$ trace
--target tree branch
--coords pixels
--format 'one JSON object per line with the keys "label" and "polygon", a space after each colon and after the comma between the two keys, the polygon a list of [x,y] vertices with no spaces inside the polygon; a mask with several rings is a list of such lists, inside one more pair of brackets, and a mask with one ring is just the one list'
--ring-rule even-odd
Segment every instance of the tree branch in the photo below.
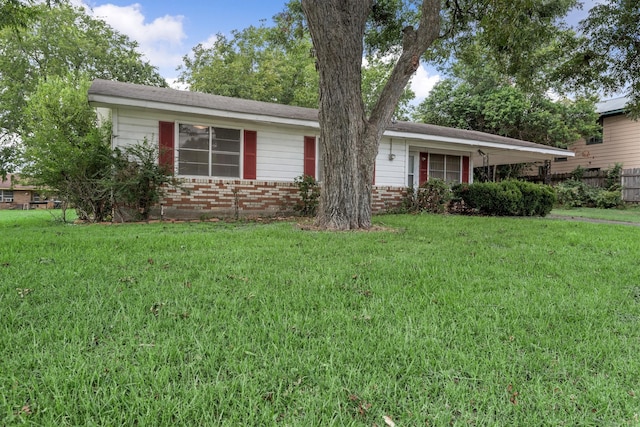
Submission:
{"label": "tree branch", "polygon": [[440,28],[440,0],[423,0],[421,7],[421,17],[417,31],[411,26],[406,27],[403,32],[402,52],[369,118],[370,132],[381,136],[386,126],[391,120],[395,108],[409,80],[419,66],[420,58],[439,36]]}

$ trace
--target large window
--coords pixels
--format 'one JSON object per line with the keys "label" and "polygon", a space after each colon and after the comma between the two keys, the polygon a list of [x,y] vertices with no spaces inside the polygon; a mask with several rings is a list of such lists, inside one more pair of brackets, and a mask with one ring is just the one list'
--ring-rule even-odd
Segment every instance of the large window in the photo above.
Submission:
{"label": "large window", "polygon": [[0,190],[0,202],[13,202],[14,198],[13,191],[11,190]]}
{"label": "large window", "polygon": [[198,125],[179,124],[178,171],[178,175],[188,175],[222,177],[240,178],[240,160],[241,134],[240,130]]}
{"label": "large window", "polygon": [[461,182],[461,174],[462,170],[461,165],[461,157],[459,156],[444,155],[438,154],[429,154],[429,178],[438,178],[450,183],[457,183]]}

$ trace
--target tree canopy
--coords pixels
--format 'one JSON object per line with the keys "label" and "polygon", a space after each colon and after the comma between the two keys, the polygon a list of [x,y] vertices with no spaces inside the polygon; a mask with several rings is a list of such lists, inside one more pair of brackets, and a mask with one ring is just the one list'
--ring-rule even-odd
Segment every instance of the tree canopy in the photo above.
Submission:
{"label": "tree canopy", "polygon": [[[547,145],[564,148],[581,138],[599,134],[598,116],[595,110],[596,97],[585,97],[552,99],[550,94],[553,88],[552,81],[548,79],[541,79],[536,83],[518,84],[515,76],[506,75],[495,62],[491,60],[489,55],[472,55],[468,52],[450,68],[450,77],[439,82],[424,101],[417,107],[414,117],[416,121],[464,129],[475,130],[520,139]],[[541,63],[537,74],[542,75],[545,69],[553,69],[549,63]]]}
{"label": "tree canopy", "polygon": [[[36,89],[39,83],[55,76],[82,75],[89,79],[101,78],[166,87],[166,82],[152,65],[143,59],[142,54],[137,51],[137,44],[114,30],[101,20],[92,18],[82,9],[64,3],[53,6],[45,4],[23,5],[23,10],[29,11],[29,26],[6,26],[0,30],[0,85],[3,89],[0,93],[0,128],[3,133],[21,133],[23,129],[23,110],[29,97]],[[3,7],[17,2],[9,0]]]}
{"label": "tree canopy", "polygon": [[[166,83],[157,71],[137,50],[137,44],[108,26],[105,22],[90,17],[84,9],[74,7],[63,1],[36,2],[13,0],[0,0],[0,100],[0,176],[16,170],[22,153],[21,138],[29,137],[25,111],[28,102],[37,91],[39,85],[52,79],[61,78],[74,82],[101,78],[166,87]],[[60,111],[74,112],[61,107]]]}
{"label": "tree canopy", "polygon": [[179,81],[188,84],[191,90],[247,99],[308,107],[317,107],[318,79],[311,53],[312,45],[308,36],[294,37],[285,37],[278,27],[252,26],[242,30],[233,31],[230,38],[218,33],[212,46],[208,47],[200,44],[193,48],[191,56],[184,56]]}
{"label": "tree canopy", "polygon": [[640,118],[640,8],[636,0],[611,0],[598,4],[590,10],[587,18],[581,22],[580,28],[582,36],[574,54],[558,72],[568,77],[574,89],[579,90],[586,88],[601,90],[608,95],[622,93],[630,97],[629,110],[633,117]]}
{"label": "tree canopy", "polygon": [[[190,90],[247,99],[313,108],[318,108],[318,76],[313,46],[307,29],[299,14],[297,3],[293,2],[286,6],[286,10],[274,18],[273,26],[260,25],[232,31],[230,38],[219,33],[210,47],[200,44],[194,47],[190,55],[184,56],[180,71],[179,81],[188,85]],[[393,67],[393,61],[379,57],[373,52],[364,59],[362,89],[367,109],[371,110]],[[409,104],[414,95],[408,88],[399,102],[398,117],[409,118]]]}

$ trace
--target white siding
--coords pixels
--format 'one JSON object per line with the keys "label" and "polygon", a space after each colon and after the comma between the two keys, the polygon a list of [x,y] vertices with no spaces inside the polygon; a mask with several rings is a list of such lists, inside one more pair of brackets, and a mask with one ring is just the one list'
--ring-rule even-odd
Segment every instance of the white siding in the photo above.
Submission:
{"label": "white siding", "polygon": [[377,157],[376,158],[375,185],[380,186],[388,186],[403,187],[407,186],[406,180],[407,174],[407,145],[406,140],[395,138],[383,138],[380,143]]}
{"label": "white siding", "polygon": [[624,169],[640,167],[640,121],[634,121],[623,115],[617,115],[603,118],[603,143],[587,145],[584,140],[577,141],[568,148],[575,152],[575,157],[569,158],[563,162],[552,162],[551,173],[567,173],[573,171],[578,165],[586,169],[591,168],[610,169],[617,163],[621,163]]}
{"label": "white siding", "polygon": [[227,119],[220,120],[216,118],[165,113],[145,110],[119,108],[113,111],[114,123],[114,146],[126,146],[141,142],[146,138],[150,142],[156,144],[158,140],[159,121],[175,122],[218,126],[246,130],[257,130],[257,179],[269,181],[292,181],[303,173],[304,136],[315,136],[317,131],[313,129],[306,130],[293,128],[278,127],[256,123],[249,124]]}
{"label": "white siding", "polygon": [[[318,129],[266,124],[257,122],[249,123],[231,119],[219,119],[208,116],[189,115],[182,113],[170,113],[152,110],[129,108],[112,109],[113,123],[114,146],[125,146],[142,142],[145,138],[154,145],[158,143],[159,121],[219,126],[237,129],[257,131],[257,180],[290,182],[304,173],[304,136],[317,136]],[[444,154],[470,155],[469,152],[446,150],[439,143],[384,137],[381,141],[376,159],[375,186],[407,187],[407,159],[410,144],[413,151],[425,151]],[[320,142],[317,137],[317,153]],[[315,157],[318,164],[319,153]]]}
{"label": "white siding", "polygon": [[262,127],[253,130],[258,130],[257,155],[257,179],[275,181],[292,181],[303,174],[304,148],[304,136],[314,136],[315,132],[306,133],[299,131],[286,132],[280,129],[271,127]]}

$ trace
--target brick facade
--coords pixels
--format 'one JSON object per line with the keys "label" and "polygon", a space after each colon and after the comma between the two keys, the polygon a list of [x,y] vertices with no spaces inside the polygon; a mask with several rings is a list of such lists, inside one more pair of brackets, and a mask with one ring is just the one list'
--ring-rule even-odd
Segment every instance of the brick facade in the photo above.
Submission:
{"label": "brick facade", "polygon": [[4,181],[0,178],[0,190],[4,192],[11,192],[13,200],[11,202],[5,201],[0,201],[0,209],[31,209],[54,208],[54,202],[52,201],[41,200],[41,198],[37,197],[37,188],[33,186],[20,183],[17,175],[9,174]]}
{"label": "brick facade", "polygon": [[[240,180],[220,180],[204,178],[200,179],[181,179],[178,188],[168,188],[162,203],[162,213],[165,218],[191,218],[224,217],[264,215],[270,216],[285,215],[290,215],[294,213],[294,207],[299,199],[297,186],[291,182]],[[374,187],[372,209],[374,213],[380,213],[401,206],[404,188],[388,187]]]}

